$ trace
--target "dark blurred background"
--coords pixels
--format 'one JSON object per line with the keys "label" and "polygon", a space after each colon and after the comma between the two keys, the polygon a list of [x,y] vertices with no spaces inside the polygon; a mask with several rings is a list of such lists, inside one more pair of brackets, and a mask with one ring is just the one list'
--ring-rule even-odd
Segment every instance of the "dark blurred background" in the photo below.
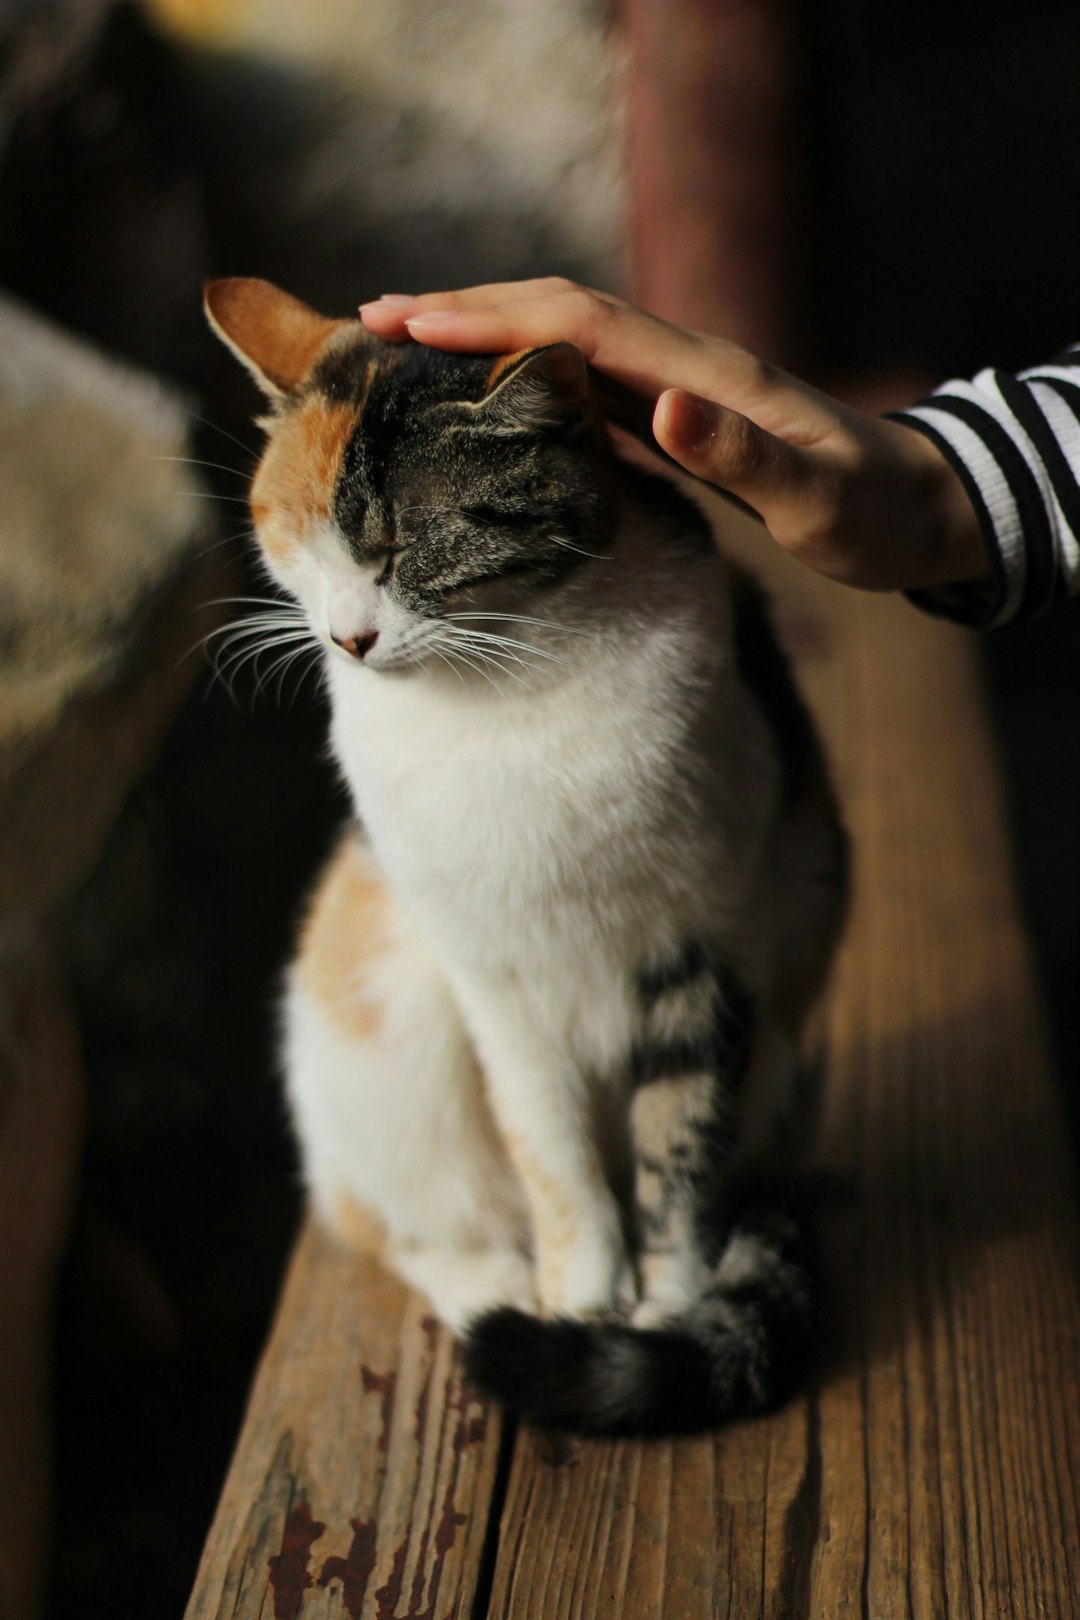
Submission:
{"label": "dark blurred background", "polygon": [[[557,271],[637,293],[660,312],[720,328],[855,400],[898,405],[948,375],[1037,362],[1080,334],[1080,143],[1071,138],[1080,106],[1080,13],[1074,4],[910,6],[568,0],[540,8],[525,1],[332,0],[297,8],[275,0],[25,1],[0,13],[0,288],[74,333],[188,391],[193,455],[212,502],[232,595],[265,594],[246,547],[243,493],[256,444],[253,389],[203,329],[199,293],[205,275],[262,274],[336,314],[377,293]],[[151,1590],[156,1614],[182,1611],[269,1317],[300,1202],[273,1062],[273,998],[304,888],[344,808],[322,748],[323,718],[312,682],[259,692],[250,668],[228,687],[200,670],[153,764],[132,787],[90,877],[64,916],[64,952],[83,1034],[87,1108],[83,1169],[55,1318],[56,1523],[47,1612],[56,1620],[132,1614]],[[1080,602],[1040,622],[985,639],[985,666],[1008,779],[1020,869],[1074,1130],[1080,1023],[1071,977],[1080,925]],[[698,48],[691,64],[675,48],[681,27]]]}

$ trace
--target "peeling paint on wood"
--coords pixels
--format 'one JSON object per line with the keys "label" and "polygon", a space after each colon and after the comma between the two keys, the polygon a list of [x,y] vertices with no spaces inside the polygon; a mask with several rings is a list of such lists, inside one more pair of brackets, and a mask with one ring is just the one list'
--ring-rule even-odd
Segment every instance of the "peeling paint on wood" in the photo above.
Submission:
{"label": "peeling paint on wood", "polygon": [[319,1574],[318,1585],[323,1588],[340,1581],[344,1608],[353,1620],[360,1620],[368,1582],[375,1565],[377,1528],[375,1523],[353,1519],[350,1524],[354,1535],[346,1558],[332,1556],[325,1561]]}
{"label": "peeling paint on wood", "polygon": [[360,1620],[446,1620],[471,1614],[480,1577],[502,1431],[501,1421],[476,1391],[462,1383],[453,1340],[421,1303],[368,1258],[349,1254],[309,1227],[297,1248],[189,1609],[188,1620]]}
{"label": "peeling paint on wood", "polygon": [[268,1560],[269,1577],[273,1593],[273,1611],[275,1620],[296,1620],[304,1592],[313,1585],[309,1565],[312,1546],[326,1528],[324,1523],[313,1520],[308,1502],[302,1501],[288,1513],[282,1535],[281,1551]]}

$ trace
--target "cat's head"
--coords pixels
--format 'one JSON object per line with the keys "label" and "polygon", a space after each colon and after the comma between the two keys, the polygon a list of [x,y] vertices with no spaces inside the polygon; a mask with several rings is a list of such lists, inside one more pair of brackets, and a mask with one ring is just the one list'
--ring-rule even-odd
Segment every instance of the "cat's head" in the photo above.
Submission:
{"label": "cat's head", "polygon": [[566,343],[505,357],[451,355],[412,344],[389,345],[371,336],[358,320],[329,320],[265,281],[232,278],[208,284],[205,303],[210,323],[271,398],[267,443],[249,495],[256,532],[271,574],[303,607],[316,634],[346,657],[377,670],[399,670],[444,656],[465,629],[482,632],[490,615],[540,619],[548,602],[611,538],[605,432],[589,402],[588,371],[579,350]]}

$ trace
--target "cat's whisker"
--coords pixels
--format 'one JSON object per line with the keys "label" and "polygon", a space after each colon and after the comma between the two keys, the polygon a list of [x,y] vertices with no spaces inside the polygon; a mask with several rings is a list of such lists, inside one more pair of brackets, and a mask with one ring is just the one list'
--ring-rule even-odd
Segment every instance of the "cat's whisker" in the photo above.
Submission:
{"label": "cat's whisker", "polygon": [[198,422],[237,446],[243,453],[251,459],[253,466],[257,464],[259,457],[258,452],[250,445],[245,443],[219,425],[191,410],[187,410],[186,414],[190,420]]}
{"label": "cat's whisker", "polygon": [[610,554],[595,553],[576,545],[565,538],[551,533],[548,537],[556,544],[563,548],[593,560],[611,561]]}
{"label": "cat's whisker", "polygon": [[201,557],[207,556],[212,552],[229,545],[237,545],[250,542],[253,537],[253,532],[247,525],[221,537],[200,548],[197,554]]}
{"label": "cat's whisker", "polygon": [[279,703],[283,698],[284,681],[291,667],[301,658],[308,654],[311,650],[310,645],[301,645],[277,659],[268,672],[268,679],[272,677],[275,671],[278,671],[277,686],[277,694]]}
{"label": "cat's whisker", "polygon": [[235,644],[250,640],[254,637],[264,638],[269,630],[293,635],[303,629],[310,633],[301,614],[294,620],[267,614],[232,621],[214,627],[188,647],[177,663],[177,669],[189,658],[205,649],[216,674],[225,654]]}
{"label": "cat's whisker", "polygon": [[[467,643],[468,649],[467,656],[480,663],[486,668],[494,670],[514,680],[527,690],[529,684],[502,660],[511,655],[494,653],[496,652]],[[529,668],[518,658],[516,661],[524,668]]]}
{"label": "cat's whisker", "polygon": [[[268,632],[290,633],[299,632],[312,633],[307,616],[298,608],[285,604],[273,604],[270,610],[259,613],[247,614],[211,628],[195,645],[202,646],[218,638],[224,638],[224,642],[264,635]],[[238,599],[219,599],[221,605]],[[209,602],[201,605],[205,607],[216,605]]]}
{"label": "cat's whisker", "polygon": [[459,648],[455,648],[453,653],[449,655],[484,678],[495,691],[500,691],[498,684],[493,678],[483,663],[471,655],[464,652]]}
{"label": "cat's whisker", "polygon": [[482,664],[493,669],[502,669],[502,664],[495,663],[495,659],[489,658],[483,653],[447,627],[439,638],[439,645],[449,657],[453,667],[457,667],[457,663],[464,663],[476,670]]}
{"label": "cat's whisker", "polygon": [[525,643],[513,642],[508,639],[490,636],[486,633],[465,629],[455,626],[452,633],[455,638],[463,641],[477,655],[484,654],[504,660],[512,660],[522,668],[534,673],[541,671],[543,666],[530,657],[523,657],[522,653],[535,653],[556,663],[563,664],[563,660],[558,659],[540,649],[532,647]]}
{"label": "cat's whisker", "polygon": [[277,659],[265,669],[259,667],[258,657],[256,656],[254,663],[255,680],[252,693],[252,702],[258,698],[269,683],[278,669],[293,656],[305,650],[301,647],[293,650],[282,659]]}
{"label": "cat's whisker", "polygon": [[[217,656],[213,662],[213,679],[220,679],[235,700],[234,682],[242,667],[252,661],[257,672],[259,658],[265,653],[272,651],[285,643],[284,639],[268,639],[257,642],[254,646],[244,647],[234,652],[228,657]],[[261,688],[263,681],[262,676],[256,681],[255,696]],[[293,633],[287,640],[304,639]]]}
{"label": "cat's whisker", "polygon": [[514,621],[538,626],[568,635],[589,635],[588,631],[579,627],[570,627],[549,619],[536,616],[518,614],[507,612],[483,611],[467,611],[443,615],[445,619],[453,621],[470,619]]}
{"label": "cat's whisker", "polygon": [[290,698],[290,708],[292,707],[300,693],[309,675],[314,670],[321,671],[321,678],[316,684],[316,696],[321,696],[325,690],[325,660],[320,656],[324,650],[321,643],[311,649],[309,659],[302,667]]}
{"label": "cat's whisker", "polygon": [[211,631],[208,635],[215,635],[230,631],[248,633],[269,628],[303,628],[306,622],[302,615],[290,616],[265,614],[267,615],[254,615],[237,620]]}
{"label": "cat's whisker", "polygon": [[205,634],[193,646],[192,651],[207,646],[212,642],[221,638],[221,644],[216,650],[219,654],[232,642],[264,636],[268,631],[276,631],[293,633],[302,632],[306,627],[299,622],[287,622],[283,624],[278,621],[268,621],[257,623],[241,622],[216,627]]}
{"label": "cat's whisker", "polygon": [[233,476],[249,479],[251,475],[249,471],[219,463],[186,456],[163,455],[148,458],[156,462],[170,462],[202,467],[223,472]]}
{"label": "cat's whisker", "polygon": [[324,645],[314,638],[310,645],[299,648],[278,662],[284,666],[280,669],[278,684],[278,701],[282,701],[284,697],[284,684],[294,666],[300,665],[297,676],[288,700],[289,708],[293,707],[309,675],[315,670],[322,672],[322,680],[316,684],[316,694],[321,695],[325,678]]}
{"label": "cat's whisker", "polygon": [[306,634],[296,631],[285,636],[259,639],[255,644],[229,649],[229,656],[223,656],[224,649],[219,649],[216,661],[222,669],[238,667],[250,658],[256,658],[284,646],[307,640]]}
{"label": "cat's whisker", "polygon": [[461,685],[464,686],[464,679],[460,671],[456,666],[454,662],[432,642],[430,649],[437,658],[453,672]]}
{"label": "cat's whisker", "polygon": [[277,624],[298,624],[307,623],[307,616],[299,609],[282,608],[277,610],[245,615],[231,621],[209,633],[216,634],[223,630]]}
{"label": "cat's whisker", "polygon": [[[455,643],[463,643],[479,655],[484,654],[495,656],[500,650],[499,638],[481,638],[481,633],[464,630],[455,627],[452,638]],[[508,650],[501,653],[501,657],[510,658],[525,668],[525,661],[515,652]],[[495,645],[487,645],[489,639]]]}
{"label": "cat's whisker", "polygon": [[236,694],[235,680],[239,670],[239,664],[234,668],[229,664],[213,665],[213,667],[209,690],[213,689],[215,682],[220,682],[225,688],[234,704],[239,708],[241,707]]}
{"label": "cat's whisker", "polygon": [[567,668],[571,667],[566,660],[544,648],[512,638],[499,636],[494,633],[455,626],[455,632],[498,646],[521,649]]}
{"label": "cat's whisker", "polygon": [[467,649],[473,657],[480,659],[489,666],[507,675],[527,688],[529,684],[519,672],[511,667],[510,658],[522,672],[535,673],[536,667],[508,654],[471,646]]}
{"label": "cat's whisker", "polygon": [[233,595],[220,598],[208,599],[207,606],[227,605],[254,605],[268,609],[286,610],[298,613],[303,612],[297,603],[284,596],[264,596]]}
{"label": "cat's whisker", "polygon": [[240,504],[246,507],[249,503],[247,497],[239,497],[222,494],[211,490],[199,490],[187,489],[182,492],[185,498],[200,498],[234,504]]}

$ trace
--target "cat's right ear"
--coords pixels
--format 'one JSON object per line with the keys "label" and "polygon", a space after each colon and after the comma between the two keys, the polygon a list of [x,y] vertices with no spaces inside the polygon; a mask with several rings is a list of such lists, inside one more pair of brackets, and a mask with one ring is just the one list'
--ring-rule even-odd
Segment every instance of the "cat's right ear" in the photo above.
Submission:
{"label": "cat's right ear", "polygon": [[588,367],[580,350],[570,342],[559,342],[497,358],[489,374],[486,393],[478,406],[499,432],[544,431],[566,428],[584,421],[589,395]]}
{"label": "cat's right ear", "polygon": [[335,331],[351,323],[322,316],[297,299],[268,282],[254,278],[228,278],[207,282],[204,289],[204,307],[210,326],[252,374],[262,390],[275,399],[298,391]]}

